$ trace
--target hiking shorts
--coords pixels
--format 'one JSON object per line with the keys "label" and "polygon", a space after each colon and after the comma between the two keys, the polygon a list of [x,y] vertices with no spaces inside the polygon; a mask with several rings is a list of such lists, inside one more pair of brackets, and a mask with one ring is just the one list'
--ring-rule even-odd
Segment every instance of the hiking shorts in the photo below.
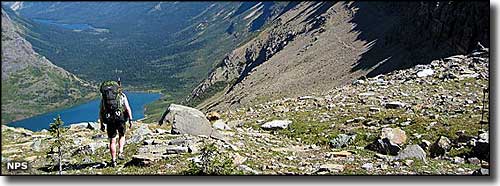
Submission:
{"label": "hiking shorts", "polygon": [[120,122],[118,123],[112,123],[107,125],[107,130],[108,138],[115,138],[118,133],[119,135],[120,136],[124,136],[126,131],[126,123],[124,122]]}

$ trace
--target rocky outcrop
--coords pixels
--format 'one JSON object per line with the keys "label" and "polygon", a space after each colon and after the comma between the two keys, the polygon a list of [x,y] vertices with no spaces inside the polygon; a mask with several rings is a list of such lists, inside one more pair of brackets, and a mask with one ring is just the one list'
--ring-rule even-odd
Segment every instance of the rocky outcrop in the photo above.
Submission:
{"label": "rocky outcrop", "polygon": [[172,124],[172,134],[180,134],[201,135],[218,139],[223,139],[223,137],[218,131],[214,130],[208,120],[205,116],[205,114],[198,110],[190,107],[175,104],[171,104],[165,112],[162,118],[159,123],[161,125],[166,122]]}

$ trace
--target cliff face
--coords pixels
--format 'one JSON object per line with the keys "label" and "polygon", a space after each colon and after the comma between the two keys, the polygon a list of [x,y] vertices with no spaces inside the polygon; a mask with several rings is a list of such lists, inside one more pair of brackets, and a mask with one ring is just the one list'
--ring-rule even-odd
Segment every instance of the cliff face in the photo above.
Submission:
{"label": "cliff face", "polygon": [[34,51],[31,44],[20,35],[27,31],[26,27],[14,21],[7,13],[2,10],[2,110],[2,123],[6,123],[15,120],[21,119],[74,103],[84,99],[88,99],[94,95],[93,90],[96,90],[93,86],[61,68],[54,65],[48,60]]}
{"label": "cliff face", "polygon": [[[453,54],[470,52],[477,48],[478,42],[489,48],[489,6],[488,2],[399,2],[393,3],[361,2],[352,4],[350,8],[359,8],[359,10],[353,18],[352,22],[356,23],[361,33],[358,37],[363,40],[377,40],[372,49],[363,55],[364,60],[360,60],[353,70],[367,69],[378,66],[370,72],[369,76],[385,73],[402,68],[410,68],[414,66],[436,58],[442,58]],[[395,17],[398,19],[391,23],[388,19],[373,21],[368,12],[369,10],[381,12],[387,16]],[[372,32],[365,32],[366,28],[372,24],[383,24],[388,25],[386,33]],[[386,63],[380,65],[378,62],[389,55],[393,58]]]}
{"label": "cliff face", "polygon": [[336,86],[344,85],[362,76],[372,76],[429,62],[433,59],[440,58],[458,53],[470,52],[476,47],[478,42],[487,47],[489,46],[489,4],[481,2],[347,2],[331,3],[327,2],[303,2],[284,13],[257,37],[227,55],[206,80],[193,90],[187,100],[201,108],[220,110],[237,107],[270,99],[305,94],[321,94]]}

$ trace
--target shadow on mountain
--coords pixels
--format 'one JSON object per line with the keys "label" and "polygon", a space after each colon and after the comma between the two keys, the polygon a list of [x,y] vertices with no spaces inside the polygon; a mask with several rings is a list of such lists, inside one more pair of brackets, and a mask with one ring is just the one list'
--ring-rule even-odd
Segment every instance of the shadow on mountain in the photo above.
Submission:
{"label": "shadow on mountain", "polygon": [[352,31],[358,34],[357,40],[367,41],[367,50],[361,56],[357,64],[352,67],[351,72],[362,70],[370,70],[367,76],[371,77],[396,70],[409,68],[419,64],[430,63],[433,59],[437,59],[452,55],[469,52],[476,48],[478,42],[489,48],[489,2],[454,2],[450,3],[426,2],[354,2],[348,7],[358,9],[350,22],[356,25]]}

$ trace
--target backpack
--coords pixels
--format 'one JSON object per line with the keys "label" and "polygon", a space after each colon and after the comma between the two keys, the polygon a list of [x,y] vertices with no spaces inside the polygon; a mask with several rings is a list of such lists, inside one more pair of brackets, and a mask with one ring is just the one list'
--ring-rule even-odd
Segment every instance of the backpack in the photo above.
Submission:
{"label": "backpack", "polygon": [[103,122],[107,124],[122,123],[126,122],[127,118],[128,118],[125,114],[123,104],[121,101],[122,87],[115,81],[104,81],[100,87],[100,91],[102,96],[102,100],[101,104],[104,106],[104,111]]}

